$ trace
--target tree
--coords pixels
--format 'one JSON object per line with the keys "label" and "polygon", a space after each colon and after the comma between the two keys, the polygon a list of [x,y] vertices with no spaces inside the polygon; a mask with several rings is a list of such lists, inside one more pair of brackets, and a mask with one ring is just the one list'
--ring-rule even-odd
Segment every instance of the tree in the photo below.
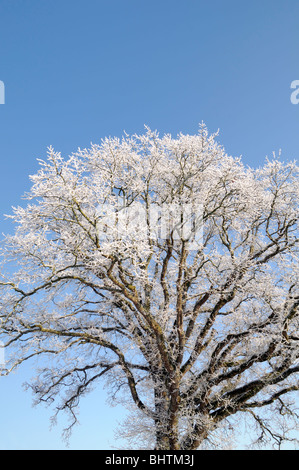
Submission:
{"label": "tree", "polygon": [[286,426],[293,427],[298,417],[293,399],[299,387],[298,280],[298,167],[295,162],[283,162],[275,156],[258,169],[245,167],[241,159],[229,157],[203,124],[196,135],[162,136],[147,128],[143,135],[108,138],[86,150],[81,150],[65,159],[49,147],[47,161],[40,160],[40,169],[32,178],[27,207],[16,207],[11,217],[16,225],[15,234],[5,237],[2,250],[3,261],[1,279],[1,336],[9,355],[4,374],[8,373],[25,361],[41,356],[46,358],[30,386],[38,402],[56,402],[56,411],[67,410],[72,416],[71,428],[76,421],[76,409],[81,397],[102,378],[107,378],[113,399],[124,395],[136,412],[135,424],[145,446],[161,449],[197,449],[214,442],[218,430],[230,433],[233,417],[247,416],[258,426],[258,441],[273,441],[279,445],[286,439],[293,439]]}

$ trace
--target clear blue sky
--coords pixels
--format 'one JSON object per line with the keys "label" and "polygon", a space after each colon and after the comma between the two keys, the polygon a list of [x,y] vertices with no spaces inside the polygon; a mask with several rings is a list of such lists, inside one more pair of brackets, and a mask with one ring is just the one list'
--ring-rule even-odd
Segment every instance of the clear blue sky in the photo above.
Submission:
{"label": "clear blue sky", "polygon": [[[5,83],[5,104],[0,106],[0,155],[1,161],[0,184],[0,210],[1,232],[11,229],[1,214],[10,212],[11,206],[19,204],[21,195],[29,188],[28,176],[38,169],[36,158],[43,158],[49,144],[66,155],[78,149],[100,141],[101,137],[143,132],[144,124],[163,133],[197,133],[199,122],[204,121],[211,132],[221,129],[219,139],[230,155],[242,156],[245,163],[255,166],[262,164],[266,155],[281,149],[284,159],[299,158],[299,106],[290,103],[291,81],[299,79],[299,0],[253,0],[249,2],[237,0],[148,0],[0,0],[0,79]],[[31,407],[31,393],[22,391],[21,382],[28,380],[32,371],[29,365],[11,377],[0,380],[0,449],[44,449],[65,448],[60,439],[63,420],[50,432],[49,425],[50,409]],[[82,402],[81,426],[76,428],[70,442],[70,449],[109,449],[113,444],[113,431],[120,410],[107,408],[104,393],[100,388]]]}

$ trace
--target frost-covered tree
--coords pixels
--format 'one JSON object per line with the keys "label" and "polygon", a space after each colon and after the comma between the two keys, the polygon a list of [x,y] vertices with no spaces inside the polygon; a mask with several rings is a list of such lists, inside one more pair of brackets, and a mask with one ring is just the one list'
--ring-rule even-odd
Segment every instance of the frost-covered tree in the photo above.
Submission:
{"label": "frost-covered tree", "polygon": [[66,410],[72,414],[71,427],[76,421],[79,399],[103,378],[111,387],[110,395],[114,401],[120,395],[135,412],[134,428],[127,427],[128,434],[140,436],[141,448],[199,450],[209,444],[222,446],[214,440],[230,434],[234,418],[245,416],[258,427],[257,441],[272,441],[279,445],[286,439],[291,439],[297,417],[295,403],[298,387],[299,327],[298,210],[299,191],[298,168],[295,162],[283,162],[275,156],[258,169],[246,168],[240,159],[229,157],[203,124],[196,135],[160,136],[148,128],[143,135],[108,138],[86,150],[79,150],[65,160],[50,147],[46,161],[40,160],[40,169],[33,177],[26,208],[16,207],[12,216],[17,228],[13,235],[5,237],[2,248],[0,341],[4,342],[7,362],[4,375],[29,359],[43,357],[37,377],[30,383],[37,402],[55,402],[57,411]]}

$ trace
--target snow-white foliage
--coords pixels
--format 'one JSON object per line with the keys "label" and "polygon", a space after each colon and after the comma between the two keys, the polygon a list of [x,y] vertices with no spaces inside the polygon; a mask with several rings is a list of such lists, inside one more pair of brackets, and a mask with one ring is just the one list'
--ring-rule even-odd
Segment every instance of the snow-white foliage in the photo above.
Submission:
{"label": "snow-white foliage", "polygon": [[[271,429],[275,416],[297,418],[287,398],[298,391],[299,352],[298,313],[298,207],[299,191],[298,168],[295,162],[284,162],[274,156],[258,169],[245,167],[240,158],[231,158],[202,124],[197,135],[161,136],[147,128],[143,135],[104,139],[100,144],[77,152],[65,159],[51,147],[46,161],[39,160],[40,170],[30,178],[33,182],[26,207],[15,207],[12,218],[16,225],[15,234],[5,237],[2,248],[3,264],[1,275],[1,340],[5,342],[7,362],[4,373],[8,373],[26,360],[35,357],[44,357],[37,378],[31,385],[37,402],[56,402],[57,411],[68,410],[76,422],[76,409],[81,397],[103,377],[107,379],[112,400],[132,400],[138,411],[134,425],[128,432],[130,439],[141,438],[144,446],[154,446],[158,449],[194,449],[221,442],[230,432],[231,420],[240,415],[252,418],[260,430],[259,441],[269,439],[279,444],[288,437],[286,427]],[[152,229],[150,215],[168,207],[183,207],[194,207],[195,231],[202,230],[197,243],[170,230],[162,235]],[[140,227],[131,217],[129,232],[118,222],[122,210],[138,203],[146,215]],[[271,421],[264,416],[270,410]]]}

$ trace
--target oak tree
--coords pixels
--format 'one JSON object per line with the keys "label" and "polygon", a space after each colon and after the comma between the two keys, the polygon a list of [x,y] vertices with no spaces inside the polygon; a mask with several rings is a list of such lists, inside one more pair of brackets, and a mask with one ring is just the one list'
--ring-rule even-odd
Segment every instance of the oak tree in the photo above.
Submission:
{"label": "oak tree", "polygon": [[14,234],[5,236],[2,246],[0,339],[5,346],[7,362],[2,374],[8,374],[25,361],[45,357],[31,386],[37,402],[55,402],[57,412],[67,410],[73,418],[69,428],[77,421],[76,409],[81,398],[103,378],[110,386],[110,396],[116,400],[119,395],[131,405],[134,417],[134,429],[127,427],[128,435],[140,437],[139,448],[199,450],[209,444],[220,448],[224,434],[230,434],[235,419],[244,416],[257,425],[257,441],[281,443],[291,437],[297,419],[295,398],[299,387],[298,201],[299,197],[298,167],[295,162],[284,162],[275,155],[257,169],[245,166],[241,159],[230,157],[203,124],[196,135],[161,136],[147,128],[144,134],[105,139],[88,149],[79,150],[65,159],[51,147],[36,174],[31,176],[32,188],[26,196],[29,205],[14,208],[11,217],[16,226]]}

